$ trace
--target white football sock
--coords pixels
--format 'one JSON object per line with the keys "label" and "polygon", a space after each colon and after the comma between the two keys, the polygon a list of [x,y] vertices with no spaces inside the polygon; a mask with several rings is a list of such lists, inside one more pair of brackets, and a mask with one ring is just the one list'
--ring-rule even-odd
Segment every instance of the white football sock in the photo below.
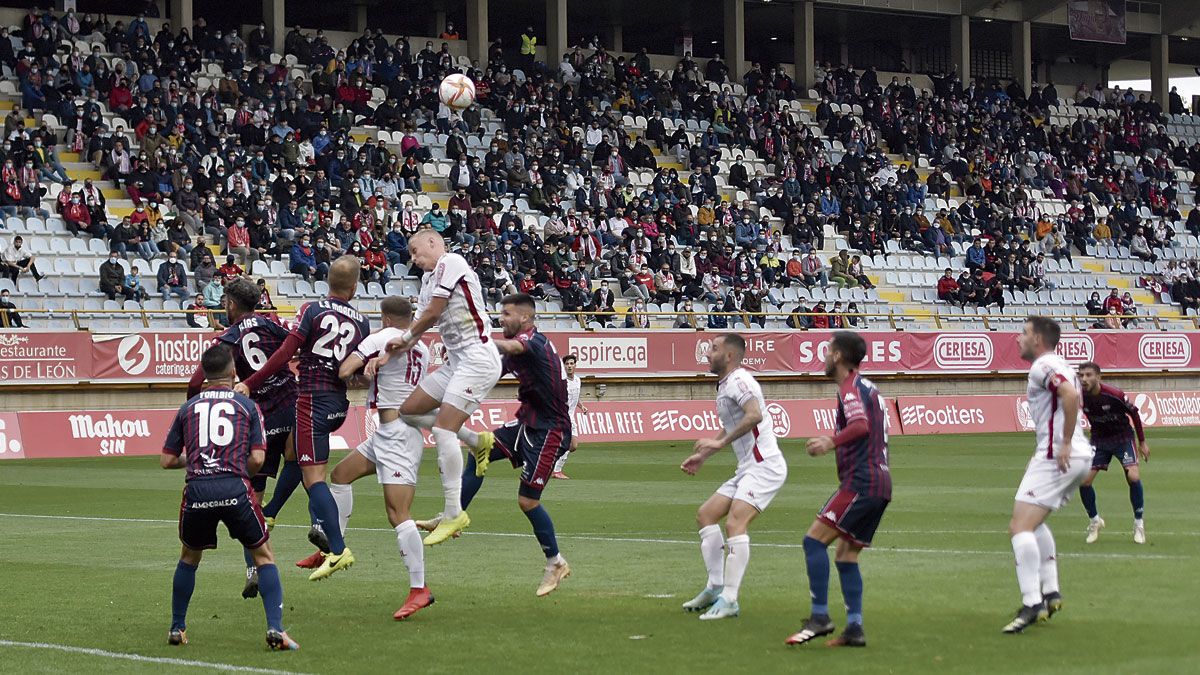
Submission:
{"label": "white football sock", "polygon": [[473,448],[479,443],[479,434],[468,429],[464,425],[457,433],[457,438],[464,443]]}
{"label": "white football sock", "polygon": [[438,461],[445,500],[444,517],[451,520],[456,517],[462,512],[461,505],[461,485],[464,462],[463,453],[456,434],[446,429],[434,427],[432,433],[438,456]]}
{"label": "white football sock", "polygon": [[1042,595],[1040,581],[1040,556],[1038,546],[1038,537],[1032,532],[1021,532],[1012,536],[1012,545],[1015,556],[1017,578],[1024,606],[1033,606],[1039,604],[1042,600]]}
{"label": "white football sock", "polygon": [[1056,553],[1056,544],[1051,531],[1044,522],[1034,532],[1039,550],[1040,562],[1039,572],[1042,594],[1058,593],[1059,587]]}
{"label": "white football sock", "polygon": [[568,457],[571,452],[569,449],[564,454],[557,459],[553,468],[553,472],[557,473],[562,472]]}
{"label": "white football sock", "polygon": [[341,484],[330,482],[329,487],[338,509],[339,523],[340,531],[344,537],[347,528],[348,520],[352,513],[353,507],[353,490],[351,484]]}
{"label": "white football sock", "polygon": [[424,563],[424,546],[418,530],[413,520],[409,519],[396,526],[395,528],[399,550],[410,575],[410,588],[421,588],[425,586]]}
{"label": "white football sock", "polygon": [[725,562],[725,582],[721,597],[728,602],[733,603],[737,601],[740,585],[748,564],[750,553],[750,539],[747,533],[731,537],[727,541],[727,547],[728,551]]}
{"label": "white football sock", "polygon": [[722,531],[719,525],[713,524],[699,530],[701,541],[700,546],[703,560],[708,573],[708,588],[714,588],[724,586],[724,549],[725,543]]}

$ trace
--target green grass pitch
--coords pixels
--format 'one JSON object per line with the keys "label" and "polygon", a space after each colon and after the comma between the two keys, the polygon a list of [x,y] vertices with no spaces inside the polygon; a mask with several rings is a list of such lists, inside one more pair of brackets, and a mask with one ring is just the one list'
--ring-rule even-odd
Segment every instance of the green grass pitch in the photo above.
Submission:
{"label": "green grass pitch", "polygon": [[[304,673],[414,672],[617,673],[779,672],[802,669],[825,673],[1196,673],[1197,644],[1200,462],[1196,430],[1157,430],[1151,433],[1152,461],[1143,467],[1149,544],[1133,544],[1127,490],[1119,470],[1098,477],[1098,501],[1108,526],[1097,545],[1084,545],[1085,516],[1077,499],[1049,521],[1059,545],[1065,612],[1017,637],[999,633],[1019,603],[1006,528],[1014,492],[1031,451],[1031,435],[896,437],[890,446],[896,496],[863,563],[868,649],[831,651],[820,644],[788,649],[782,642],[806,617],[809,603],[800,538],[836,482],[833,458],[809,459],[797,439],[785,442],[790,482],[751,530],[753,547],[738,619],[702,623],[678,607],[705,582],[694,524],[694,509],[732,472],[733,454],[726,450],[692,478],[677,469],[689,449],[681,443],[590,445],[572,457],[567,469],[575,480],[554,482],[544,497],[574,575],[548,599],[533,596],[543,567],[540,551],[515,503],[516,475],[506,464],[494,464],[471,511],[473,526],[464,537],[427,551],[428,582],[438,602],[406,623],[391,620],[407,592],[407,578],[373,478],[360,480],[348,540],[359,561],[353,568],[317,584],[291,564],[311,552],[304,537],[308,511],[302,491],[287,505],[272,539],[285,583],[285,624],[303,649],[285,654],[266,652],[261,602],[241,599],[243,564],[240,548],[224,537],[200,568],[189,616],[190,646],[167,647],[171,578],[178,550],[175,525],[183,473],[161,471],[155,458],[17,461],[0,464],[0,673],[213,672],[195,665],[120,660],[113,653]],[[426,455],[416,508],[419,517],[437,511],[441,497],[431,453]],[[105,655],[58,651],[12,643],[43,643],[105,650]],[[839,629],[845,621],[835,572],[829,600]]]}

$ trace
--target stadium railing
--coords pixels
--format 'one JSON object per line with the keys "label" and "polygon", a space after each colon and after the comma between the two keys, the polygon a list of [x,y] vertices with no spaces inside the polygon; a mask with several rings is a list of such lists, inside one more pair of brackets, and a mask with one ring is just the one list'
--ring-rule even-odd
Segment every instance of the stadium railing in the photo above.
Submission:
{"label": "stadium railing", "polygon": [[[629,314],[645,316],[650,320],[649,330],[682,329],[708,330],[708,317],[725,317],[729,329],[768,330],[827,330],[827,328],[793,327],[785,324],[790,317],[805,317],[811,320],[817,317],[842,318],[845,330],[905,330],[905,325],[918,320],[936,329],[962,329],[961,323],[974,321],[982,325],[984,330],[997,331],[1005,323],[1012,323],[1023,318],[1020,314],[960,313],[949,314],[937,309],[919,313],[899,309],[886,312],[727,312],[713,311],[697,312],[675,311],[611,312],[550,310],[538,311],[538,316],[567,324],[550,328],[561,330],[611,331],[634,330],[606,324],[610,321],[624,321]],[[22,317],[69,321],[75,329],[96,332],[121,332],[140,328],[176,330],[184,327],[155,325],[151,319],[185,321],[188,315],[202,316],[212,326],[217,324],[222,311],[213,309],[170,310],[166,309],[74,309],[20,308],[16,310],[0,310],[0,328],[12,328],[9,313],[14,312]],[[1136,320],[1138,328],[1164,331],[1186,327],[1200,331],[1200,316],[1163,317],[1155,315],[1120,316],[1124,320]],[[1074,331],[1107,330],[1095,326],[1107,317],[1097,315],[1063,313],[1046,313],[1041,315],[1071,326]],[[262,312],[288,318],[295,316],[296,308],[286,307]],[[690,318],[691,326],[674,326],[679,317]],[[359,310],[367,316],[380,316],[379,310]],[[112,320],[125,320],[129,325],[111,326]],[[758,325],[759,320],[774,324],[763,326]],[[862,325],[852,325],[851,319]],[[499,314],[492,311],[493,319]]]}

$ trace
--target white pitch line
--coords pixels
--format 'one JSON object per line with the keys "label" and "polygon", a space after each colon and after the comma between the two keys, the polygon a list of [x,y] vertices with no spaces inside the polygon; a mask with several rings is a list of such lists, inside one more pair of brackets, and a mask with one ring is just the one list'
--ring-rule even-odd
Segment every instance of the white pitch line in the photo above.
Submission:
{"label": "white pitch line", "polygon": [[133,653],[113,652],[105,650],[52,643],[11,641],[0,639],[0,647],[8,647],[50,650],[138,662],[188,667],[204,668],[227,672],[236,672],[255,673],[267,675],[304,675],[288,671],[230,664],[217,663],[162,657],[152,657]]}
{"label": "white pitch line", "polygon": [[[626,543],[642,543],[695,546],[698,541],[660,538],[600,536],[581,534],[559,534],[557,538],[568,540]],[[33,514],[0,513],[0,518],[25,518],[161,524],[177,524],[176,520]],[[872,548],[873,551],[898,553],[923,554],[990,555],[1011,557],[1012,551],[965,549],[945,549],[881,546]],[[1152,560],[1181,559],[1187,556],[1152,554],[1134,554],[1090,552],[1086,553],[1060,553],[1061,556],[1118,559]],[[486,536],[516,538],[534,538],[533,534],[475,531],[462,533],[467,536]],[[795,543],[781,543],[755,542],[751,546],[761,548],[802,549],[804,545]],[[381,532],[394,532],[389,528],[372,528],[350,527],[346,531]],[[298,528],[309,529],[307,525],[281,525],[275,528]]]}

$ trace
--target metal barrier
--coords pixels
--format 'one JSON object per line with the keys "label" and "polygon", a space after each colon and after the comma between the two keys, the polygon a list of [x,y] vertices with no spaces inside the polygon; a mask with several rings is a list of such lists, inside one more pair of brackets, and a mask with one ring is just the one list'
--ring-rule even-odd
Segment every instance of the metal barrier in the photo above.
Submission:
{"label": "metal barrier", "polygon": [[[638,314],[652,319],[664,319],[673,322],[681,316],[690,319],[690,328],[706,331],[709,316],[723,316],[732,324],[741,323],[751,329],[772,319],[787,321],[791,317],[814,317],[841,318],[844,329],[869,330],[870,324],[883,325],[892,330],[904,330],[904,323],[909,320],[931,322],[936,329],[951,329],[954,323],[965,321],[980,321],[985,330],[996,331],[1001,319],[1022,316],[978,312],[957,314],[944,313],[936,308],[926,312],[908,312],[893,310],[886,312],[824,313],[802,312],[703,312],[663,311],[635,313],[631,310],[612,312],[550,310],[538,312],[539,317],[570,320],[578,324],[580,330],[595,330],[591,323],[606,324],[610,321],[623,321],[631,314]],[[77,330],[87,330],[91,318],[137,317],[144,328],[152,328],[151,317],[185,318],[189,315],[204,315],[210,326],[218,326],[225,312],[215,309],[170,310],[166,309],[69,309],[19,308],[15,310],[0,309],[0,328],[11,328],[9,313],[14,312],[22,316],[40,316],[48,319],[69,318]],[[1159,331],[1171,330],[1174,324],[1183,324],[1200,331],[1200,316],[1161,317],[1156,315],[1137,315],[1132,317],[1122,316],[1122,320],[1132,318]],[[1074,331],[1099,330],[1094,324],[1104,322],[1105,315],[1067,314],[1050,313],[1040,315],[1070,325]],[[294,317],[298,308],[288,306],[264,312],[284,317]],[[379,316],[379,310],[361,310],[364,315]],[[807,330],[811,328],[788,325],[789,330]],[[851,319],[855,320],[859,325],[852,325]],[[651,329],[665,327],[650,325]]]}

